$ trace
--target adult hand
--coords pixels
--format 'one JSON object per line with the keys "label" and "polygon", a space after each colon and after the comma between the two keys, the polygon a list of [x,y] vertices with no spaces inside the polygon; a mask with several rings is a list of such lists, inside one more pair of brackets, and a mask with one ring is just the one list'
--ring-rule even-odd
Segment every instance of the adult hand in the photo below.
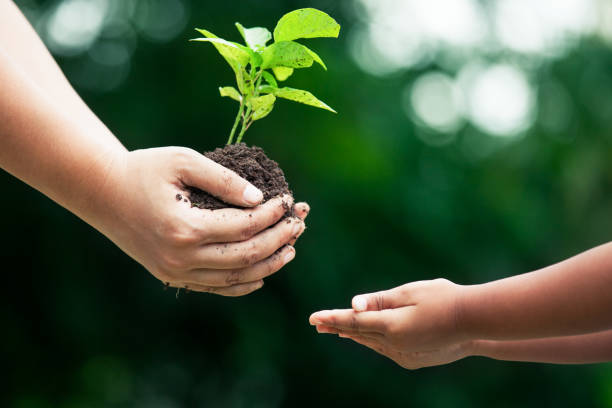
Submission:
{"label": "adult hand", "polygon": [[[274,198],[258,206],[263,198],[262,192],[233,172],[192,150],[184,148],[168,147],[125,152],[112,166],[105,183],[101,189],[104,211],[92,211],[101,215],[93,224],[156,277],[171,286],[229,296],[244,295],[262,287],[264,278],[274,273],[295,257],[295,250],[290,244],[305,230],[303,219],[309,211],[308,205],[302,202],[295,207],[297,217],[278,222],[293,203],[290,196]],[[194,186],[210,193],[230,203],[251,208],[243,209],[202,210],[191,206],[185,186]]]}
{"label": "adult hand", "polygon": [[410,283],[390,290],[353,297],[352,303],[353,309],[320,311],[311,315],[310,322],[321,333],[332,333],[352,339],[385,355],[407,368],[414,368],[451,362],[466,356],[471,343],[465,334],[461,332],[458,322],[459,303],[463,287],[444,279]]}

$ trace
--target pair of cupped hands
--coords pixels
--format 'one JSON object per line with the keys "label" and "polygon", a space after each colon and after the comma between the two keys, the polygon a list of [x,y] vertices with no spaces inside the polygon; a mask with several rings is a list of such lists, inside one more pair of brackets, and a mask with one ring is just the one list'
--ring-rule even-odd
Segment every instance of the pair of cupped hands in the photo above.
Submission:
{"label": "pair of cupped hands", "polygon": [[[126,186],[118,190],[114,188],[107,192],[108,205],[118,209],[98,228],[167,286],[228,296],[246,295],[262,287],[264,279],[278,271],[295,257],[294,243],[305,230],[304,221],[310,210],[307,203],[294,204],[291,196],[276,197],[264,202],[262,192],[235,173],[190,149],[182,148],[161,148],[128,152],[114,167],[121,170],[109,175],[105,185]],[[440,279],[412,283],[387,291],[353,297],[351,309],[322,311],[312,314],[309,321],[321,333],[332,333],[364,345],[394,360],[405,368],[416,368],[447,363],[463,358],[469,351],[469,344],[456,328],[455,303],[460,286]],[[206,210],[191,206],[186,186],[197,187],[241,208]],[[292,205],[295,216],[281,220]],[[124,183],[115,183],[113,177],[120,177]]]}

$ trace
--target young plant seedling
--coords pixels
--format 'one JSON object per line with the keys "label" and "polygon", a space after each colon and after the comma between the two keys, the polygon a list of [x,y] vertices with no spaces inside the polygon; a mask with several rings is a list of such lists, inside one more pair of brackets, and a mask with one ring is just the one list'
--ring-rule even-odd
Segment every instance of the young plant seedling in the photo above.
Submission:
{"label": "young plant seedling", "polygon": [[[234,71],[238,89],[228,86],[219,88],[220,95],[236,100],[240,104],[239,109],[228,139],[227,144],[232,144],[239,124],[241,128],[235,142],[240,143],[245,133],[254,121],[264,118],[272,111],[277,97],[336,112],[308,91],[285,87],[279,87],[278,82],[284,81],[292,75],[295,69],[311,67],[315,61],[326,70],[325,64],[315,52],[293,40],[322,37],[339,37],[340,25],[326,13],[313,8],[304,8],[287,13],[278,21],[273,33],[262,27],[245,28],[238,22],[234,23],[245,42],[245,45],[225,40],[204,29],[195,29],[205,37],[191,40],[212,43]],[[272,38],[274,43],[266,45]]]}

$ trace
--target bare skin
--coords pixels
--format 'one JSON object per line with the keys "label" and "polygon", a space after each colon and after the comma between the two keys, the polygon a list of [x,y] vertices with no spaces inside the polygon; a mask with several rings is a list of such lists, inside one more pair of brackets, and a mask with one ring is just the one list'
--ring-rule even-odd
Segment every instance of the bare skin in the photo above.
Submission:
{"label": "bare skin", "polygon": [[[75,214],[105,235],[159,279],[172,286],[229,296],[244,295],[262,287],[264,278],[274,273],[295,257],[295,250],[292,245],[305,228],[303,220],[310,210],[305,202],[294,206],[297,217],[288,222],[277,223],[285,211],[285,205],[293,205],[291,197],[280,197],[261,204],[263,196],[259,190],[233,172],[215,163],[191,149],[175,147],[128,151],[81,99],[71,86],[32,28],[12,1],[2,1],[0,7],[0,167],[38,190]],[[234,204],[249,208],[244,210],[228,209],[214,211],[192,208],[189,202],[175,199],[178,195],[187,198],[186,185],[197,187]]]}
{"label": "bare skin", "polygon": [[473,355],[505,360],[559,363],[588,363],[612,361],[612,242],[590,250],[565,261],[540,270],[480,285],[462,286],[443,279],[410,283],[390,290],[353,297],[352,309],[320,311],[311,315],[310,322],[321,333],[330,333],[354,340],[392,359],[402,366],[411,369],[448,363]]}

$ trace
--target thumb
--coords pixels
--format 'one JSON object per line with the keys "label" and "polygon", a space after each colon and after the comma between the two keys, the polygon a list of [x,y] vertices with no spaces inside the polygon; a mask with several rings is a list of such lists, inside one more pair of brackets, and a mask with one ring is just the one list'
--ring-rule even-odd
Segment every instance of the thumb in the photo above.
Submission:
{"label": "thumb", "polygon": [[263,199],[263,193],[257,188],[234,172],[196,152],[192,151],[194,153],[189,155],[182,167],[181,178],[186,185],[195,187],[207,192],[228,203],[245,207],[257,206]]}
{"label": "thumb", "polygon": [[352,306],[355,312],[372,311],[380,311],[386,309],[391,309],[406,306],[409,301],[409,291],[408,284],[388,290],[366,294],[358,295],[352,298]]}

